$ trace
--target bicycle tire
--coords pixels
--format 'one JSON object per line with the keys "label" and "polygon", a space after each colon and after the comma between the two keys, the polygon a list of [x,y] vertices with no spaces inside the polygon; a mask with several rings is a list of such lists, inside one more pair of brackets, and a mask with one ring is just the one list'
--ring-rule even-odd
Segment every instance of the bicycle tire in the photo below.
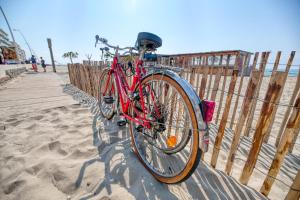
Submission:
{"label": "bicycle tire", "polygon": [[[101,115],[107,119],[107,120],[111,120],[114,116],[116,112],[117,106],[118,108],[118,95],[116,89],[115,90],[115,97],[114,101],[117,101],[116,103],[114,102],[112,105],[112,110],[109,112],[105,113],[102,108],[101,106],[102,104],[106,104],[103,99],[103,94],[102,96],[101,88],[102,84],[107,84],[105,80],[104,82],[105,75],[106,76],[109,74],[110,70],[111,69],[107,68],[105,69],[104,69],[100,76],[99,80],[98,97],[98,105]],[[110,81],[109,86],[110,87],[114,86],[115,87],[113,76],[113,74],[112,73]]]}
{"label": "bicycle tire", "polygon": [[130,121],[129,125],[131,137],[131,141],[133,145],[134,151],[137,156],[142,163],[149,172],[159,181],[165,183],[172,184],[179,183],[185,180],[191,176],[198,165],[201,159],[201,151],[199,148],[199,137],[197,119],[191,101],[189,97],[185,91],[177,81],[171,77],[163,74],[156,74],[158,73],[152,75],[144,77],[141,81],[142,86],[148,81],[152,79],[153,80],[163,80],[165,81],[177,90],[182,97],[187,108],[190,116],[192,128],[192,132],[191,136],[193,141],[191,155],[184,167],[179,173],[173,176],[167,177],[160,174],[156,172],[148,165],[143,157],[140,153],[138,148],[136,144],[134,132],[134,122]]}

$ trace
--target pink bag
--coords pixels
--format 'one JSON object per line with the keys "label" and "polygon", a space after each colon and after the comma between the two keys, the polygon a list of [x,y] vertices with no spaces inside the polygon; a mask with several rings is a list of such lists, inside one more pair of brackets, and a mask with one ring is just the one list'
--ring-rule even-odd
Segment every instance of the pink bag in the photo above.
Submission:
{"label": "pink bag", "polygon": [[203,102],[204,116],[204,121],[206,122],[210,122],[212,121],[215,107],[215,103],[216,105],[215,101],[213,101],[203,100],[204,104]]}

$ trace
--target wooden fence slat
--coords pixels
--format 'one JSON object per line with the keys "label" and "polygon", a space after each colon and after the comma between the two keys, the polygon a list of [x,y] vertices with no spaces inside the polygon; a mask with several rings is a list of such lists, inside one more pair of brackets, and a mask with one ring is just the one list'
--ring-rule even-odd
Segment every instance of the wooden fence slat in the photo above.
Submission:
{"label": "wooden fence slat", "polygon": [[260,89],[261,87],[264,75],[265,68],[270,54],[270,52],[263,52],[261,58],[261,59],[259,70],[263,73],[261,73],[260,79],[258,83],[256,92],[253,99],[251,103],[250,110],[249,115],[248,113],[246,125],[244,133],[245,136],[249,136],[249,135],[251,128],[255,111],[257,102],[256,98],[258,98]]}
{"label": "wooden fence slat", "polygon": [[216,119],[215,123],[218,124],[219,116],[220,112],[222,108],[223,99],[225,91],[226,82],[227,78],[227,72],[229,67],[230,59],[231,56],[229,54],[227,57],[225,69],[223,70],[224,72],[223,76],[224,75],[223,79],[224,77],[222,84],[222,90],[220,95],[221,95],[220,97],[219,104],[217,112]]}
{"label": "wooden fence slat", "polygon": [[208,86],[206,99],[209,99],[209,96],[211,88],[212,81],[213,71],[215,59],[215,56],[213,56],[211,65],[210,66],[210,73],[209,82]]}
{"label": "wooden fence slat", "polygon": [[195,69],[195,73],[197,74],[196,83],[195,88],[196,86],[196,90],[195,90],[198,95],[200,90],[200,85],[201,73],[197,71],[196,67]]}
{"label": "wooden fence slat", "polygon": [[281,51],[278,51],[276,57],[274,65],[272,72],[272,75],[274,71],[277,71],[279,64],[281,56]]}
{"label": "wooden fence slat", "polygon": [[[272,115],[271,120],[271,124],[270,122],[271,126],[268,129],[266,135],[264,139],[265,144],[266,143],[268,142],[272,127],[273,123],[274,123],[275,117],[278,107],[278,106],[279,105],[275,105],[274,110],[274,115]],[[283,86],[284,87],[289,71],[293,61],[295,55],[295,51],[292,51],[289,58],[286,68],[285,73],[285,78]],[[281,97],[283,91],[283,87],[279,94],[279,96]],[[280,99],[281,98],[279,98],[277,102],[274,103],[278,104],[280,100]]]}
{"label": "wooden fence slat", "polygon": [[67,65],[68,69],[68,72],[69,76],[70,84],[73,84],[72,77],[73,79],[72,74],[72,70],[70,64]]}
{"label": "wooden fence slat", "polygon": [[233,133],[233,137],[227,161],[225,172],[229,175],[231,172],[235,156],[236,151],[237,151],[241,133],[243,128],[243,126],[246,120],[247,115],[249,111],[251,100],[253,96],[256,91],[256,89],[259,79],[261,71],[255,70],[253,71],[252,71],[250,79],[247,88],[243,102],[242,107],[240,114],[239,119],[237,123],[236,128]]}
{"label": "wooden fence slat", "polygon": [[191,73],[189,83],[190,81],[190,83],[193,87],[194,89],[195,75],[195,68],[191,68]]}
{"label": "wooden fence slat", "polygon": [[214,169],[216,166],[217,160],[221,146],[222,141],[225,131],[225,129],[229,113],[230,109],[231,102],[234,90],[235,87],[238,74],[238,68],[237,70],[239,63],[239,56],[236,56],[235,64],[234,67],[229,87],[224,109],[222,117],[218,131],[215,141],[213,149],[213,153],[211,159],[211,165]]}
{"label": "wooden fence slat", "polygon": [[[289,116],[292,108],[290,107],[288,107],[285,113],[285,115],[283,121],[282,121],[280,129],[276,138],[275,145],[277,148],[279,143],[279,142],[281,138],[281,136],[283,132]],[[293,92],[292,96],[291,97],[289,103],[290,106],[293,105],[294,102],[296,98],[297,93],[300,91],[300,67],[299,67],[297,79]],[[292,145],[291,145],[292,147],[294,146]]]}
{"label": "wooden fence slat", "polygon": [[221,68],[222,64],[223,55],[221,55],[220,58],[219,62],[218,66],[219,65],[217,69],[217,73],[215,75],[214,86],[213,84],[212,93],[210,99],[210,100],[215,101],[215,100],[219,86],[219,83],[221,78],[221,74],[223,71],[222,66]]}
{"label": "wooden fence slat", "polygon": [[292,153],[293,149],[299,134],[300,134],[300,129],[299,127],[297,131],[296,129],[295,137],[294,137],[289,149],[289,152]]}
{"label": "wooden fence slat", "polygon": [[209,69],[209,67],[207,65],[207,58],[208,60],[207,56],[205,59],[206,65],[204,69],[204,72],[202,76],[200,89],[199,96],[201,100],[204,99],[206,86],[207,81],[207,77]]}
{"label": "wooden fence slat", "polygon": [[268,174],[260,190],[260,192],[266,196],[268,196],[268,195],[275,180],[274,178],[276,178],[283,162],[284,158],[288,152],[289,147],[295,135],[295,131],[300,127],[300,92],[294,105],[293,111],[290,117],[286,126],[286,128],[282,136],[282,138],[278,147],[272,163],[269,170]]}
{"label": "wooden fence slat", "polygon": [[218,90],[221,77],[222,70],[223,70],[222,68],[218,68],[217,71],[217,75],[216,73],[213,87],[212,92],[210,99],[211,101],[215,101],[215,100]]}
{"label": "wooden fence slat", "polygon": [[236,98],[236,99],[232,115],[231,120],[230,126],[231,130],[233,127],[233,123],[234,125],[236,112],[238,106],[239,100],[240,95],[243,84],[244,76],[244,70],[245,70],[248,59],[248,55],[249,56],[248,54],[245,58],[244,62],[243,63],[241,72],[240,77],[240,82],[237,95]]}
{"label": "wooden fence slat", "polygon": [[270,120],[274,110],[274,106],[271,102],[276,102],[279,97],[280,90],[282,89],[282,86],[284,82],[285,72],[282,72],[276,71],[271,77],[267,91],[261,111],[253,138],[252,145],[245,165],[243,169],[242,174],[240,178],[240,182],[243,184],[247,184],[249,180],[254,168],[257,161],[257,158],[263,142],[263,139],[266,133],[268,128],[271,124],[270,125]]}
{"label": "wooden fence slat", "polygon": [[299,170],[290,189],[286,197],[285,196],[285,200],[296,200],[300,198],[300,170]]}

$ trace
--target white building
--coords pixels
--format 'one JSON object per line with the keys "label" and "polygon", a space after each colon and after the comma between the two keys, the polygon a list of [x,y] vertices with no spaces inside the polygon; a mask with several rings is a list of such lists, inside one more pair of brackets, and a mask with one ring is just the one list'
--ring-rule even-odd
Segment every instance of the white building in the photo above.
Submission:
{"label": "white building", "polygon": [[9,40],[8,35],[4,30],[0,28],[0,47],[2,51],[1,50],[0,53],[2,52],[2,55],[0,55],[1,56],[7,61],[19,62],[23,62],[26,60],[26,56],[25,52],[18,44],[13,42]]}

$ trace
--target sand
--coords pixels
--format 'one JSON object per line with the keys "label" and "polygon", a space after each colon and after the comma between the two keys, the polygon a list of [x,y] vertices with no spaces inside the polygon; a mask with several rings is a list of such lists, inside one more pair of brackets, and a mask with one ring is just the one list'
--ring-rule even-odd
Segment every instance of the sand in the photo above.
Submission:
{"label": "sand", "polygon": [[[96,100],[70,85],[66,85],[67,81],[66,68],[60,68],[57,74],[51,73],[26,73],[0,87],[0,199],[97,199],[233,199],[265,199],[262,195],[250,187],[242,185],[234,179],[239,163],[235,163],[233,177],[228,176],[223,172],[225,155],[221,153],[217,168],[222,170],[214,170],[207,163],[209,159],[209,152],[205,157],[206,162],[201,162],[192,177],[180,184],[168,185],[160,183],[153,178],[142,165],[132,151],[128,128],[116,126],[117,117],[110,121],[104,120],[100,115],[96,105]],[[284,180],[291,181],[300,164],[298,157],[291,155],[285,163],[286,171],[282,171]],[[271,147],[266,146],[264,151],[269,151],[267,159],[261,158],[261,165],[267,167],[274,153]],[[227,149],[231,135],[231,131],[227,129],[225,140],[221,147]],[[262,175],[255,172],[253,181],[258,184]],[[241,152],[249,147],[247,137],[243,143]],[[212,140],[216,133],[217,127],[212,124],[211,131]],[[282,199],[283,195],[279,196],[273,195],[271,199]]]}

